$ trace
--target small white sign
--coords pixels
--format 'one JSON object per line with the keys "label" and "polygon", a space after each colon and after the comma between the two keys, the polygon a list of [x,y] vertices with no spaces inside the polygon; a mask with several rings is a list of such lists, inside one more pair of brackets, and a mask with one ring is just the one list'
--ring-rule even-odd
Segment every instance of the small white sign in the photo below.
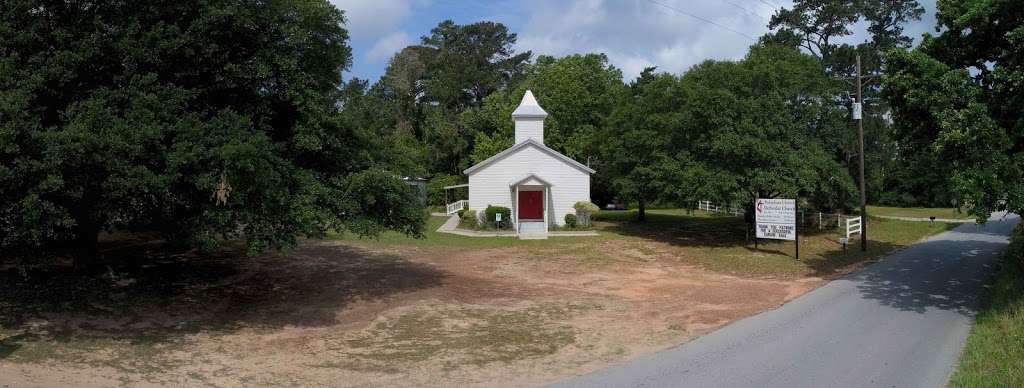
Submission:
{"label": "small white sign", "polygon": [[756,238],[788,240],[796,240],[796,205],[794,199],[757,199],[755,203],[755,210]]}
{"label": "small white sign", "polygon": [[858,102],[854,102],[856,103],[853,103],[853,109],[852,113],[853,117],[853,120],[861,120],[862,118],[862,104]]}
{"label": "small white sign", "polygon": [[497,222],[501,222],[502,220],[502,213],[498,212],[496,213],[495,214],[495,221]]}

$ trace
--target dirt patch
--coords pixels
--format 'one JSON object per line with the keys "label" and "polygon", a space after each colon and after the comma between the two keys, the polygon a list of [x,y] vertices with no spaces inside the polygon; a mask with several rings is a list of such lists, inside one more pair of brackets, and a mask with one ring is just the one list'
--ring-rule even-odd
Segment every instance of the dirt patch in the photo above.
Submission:
{"label": "dirt patch", "polygon": [[822,279],[774,280],[725,275],[685,264],[661,245],[628,241],[619,246],[573,244],[535,249],[501,248],[468,250],[439,247],[364,247],[349,244],[311,242],[289,254],[242,258],[230,250],[214,255],[160,254],[160,246],[136,247],[119,255],[127,258],[145,256],[146,260],[119,260],[109,268],[109,274],[84,280],[69,273],[53,272],[22,275],[8,270],[0,285],[0,378],[13,386],[157,386],[174,385],[203,386],[534,385],[600,368],[636,355],[675,345],[736,319],[774,307],[822,283]]}

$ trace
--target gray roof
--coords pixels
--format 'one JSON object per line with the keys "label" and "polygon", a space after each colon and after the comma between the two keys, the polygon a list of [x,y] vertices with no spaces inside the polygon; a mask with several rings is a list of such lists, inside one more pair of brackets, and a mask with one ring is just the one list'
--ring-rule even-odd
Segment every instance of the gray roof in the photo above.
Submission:
{"label": "gray roof", "polygon": [[513,111],[512,116],[514,118],[545,118],[548,114],[540,106],[536,99],[530,90],[527,90],[524,95],[519,106]]}
{"label": "gray roof", "polygon": [[531,179],[537,180],[541,183],[546,186],[555,186],[535,173],[528,173],[515,179],[509,183],[509,187],[519,185]]}
{"label": "gray roof", "polygon": [[489,165],[523,148],[530,146],[534,147],[568,164],[589,174],[595,173],[595,170],[572,159],[548,147],[534,139],[531,138],[516,144],[509,148],[463,171],[463,173],[468,175]]}

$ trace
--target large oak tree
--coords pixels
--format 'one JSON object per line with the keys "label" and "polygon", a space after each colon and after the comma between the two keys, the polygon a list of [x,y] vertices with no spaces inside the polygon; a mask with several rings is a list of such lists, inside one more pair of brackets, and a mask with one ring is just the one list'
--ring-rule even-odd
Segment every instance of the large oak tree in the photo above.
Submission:
{"label": "large oak tree", "polygon": [[422,214],[406,185],[377,168],[370,137],[338,117],[340,74],[351,62],[343,14],[325,1],[286,0],[92,1],[8,0],[0,3],[0,253],[30,257],[71,250],[78,266],[87,266],[97,254],[97,236],[104,231],[157,230],[173,242],[209,248],[226,239],[243,238],[253,251],[291,246],[299,236],[319,236],[331,229],[371,233],[390,228],[417,235],[422,227]]}

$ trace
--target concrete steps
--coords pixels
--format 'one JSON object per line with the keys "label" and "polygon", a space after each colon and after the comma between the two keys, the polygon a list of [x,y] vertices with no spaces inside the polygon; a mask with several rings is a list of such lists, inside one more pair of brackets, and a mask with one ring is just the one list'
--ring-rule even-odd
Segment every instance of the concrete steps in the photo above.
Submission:
{"label": "concrete steps", "polygon": [[518,233],[520,239],[547,239],[548,235],[543,221],[520,221],[518,224]]}

